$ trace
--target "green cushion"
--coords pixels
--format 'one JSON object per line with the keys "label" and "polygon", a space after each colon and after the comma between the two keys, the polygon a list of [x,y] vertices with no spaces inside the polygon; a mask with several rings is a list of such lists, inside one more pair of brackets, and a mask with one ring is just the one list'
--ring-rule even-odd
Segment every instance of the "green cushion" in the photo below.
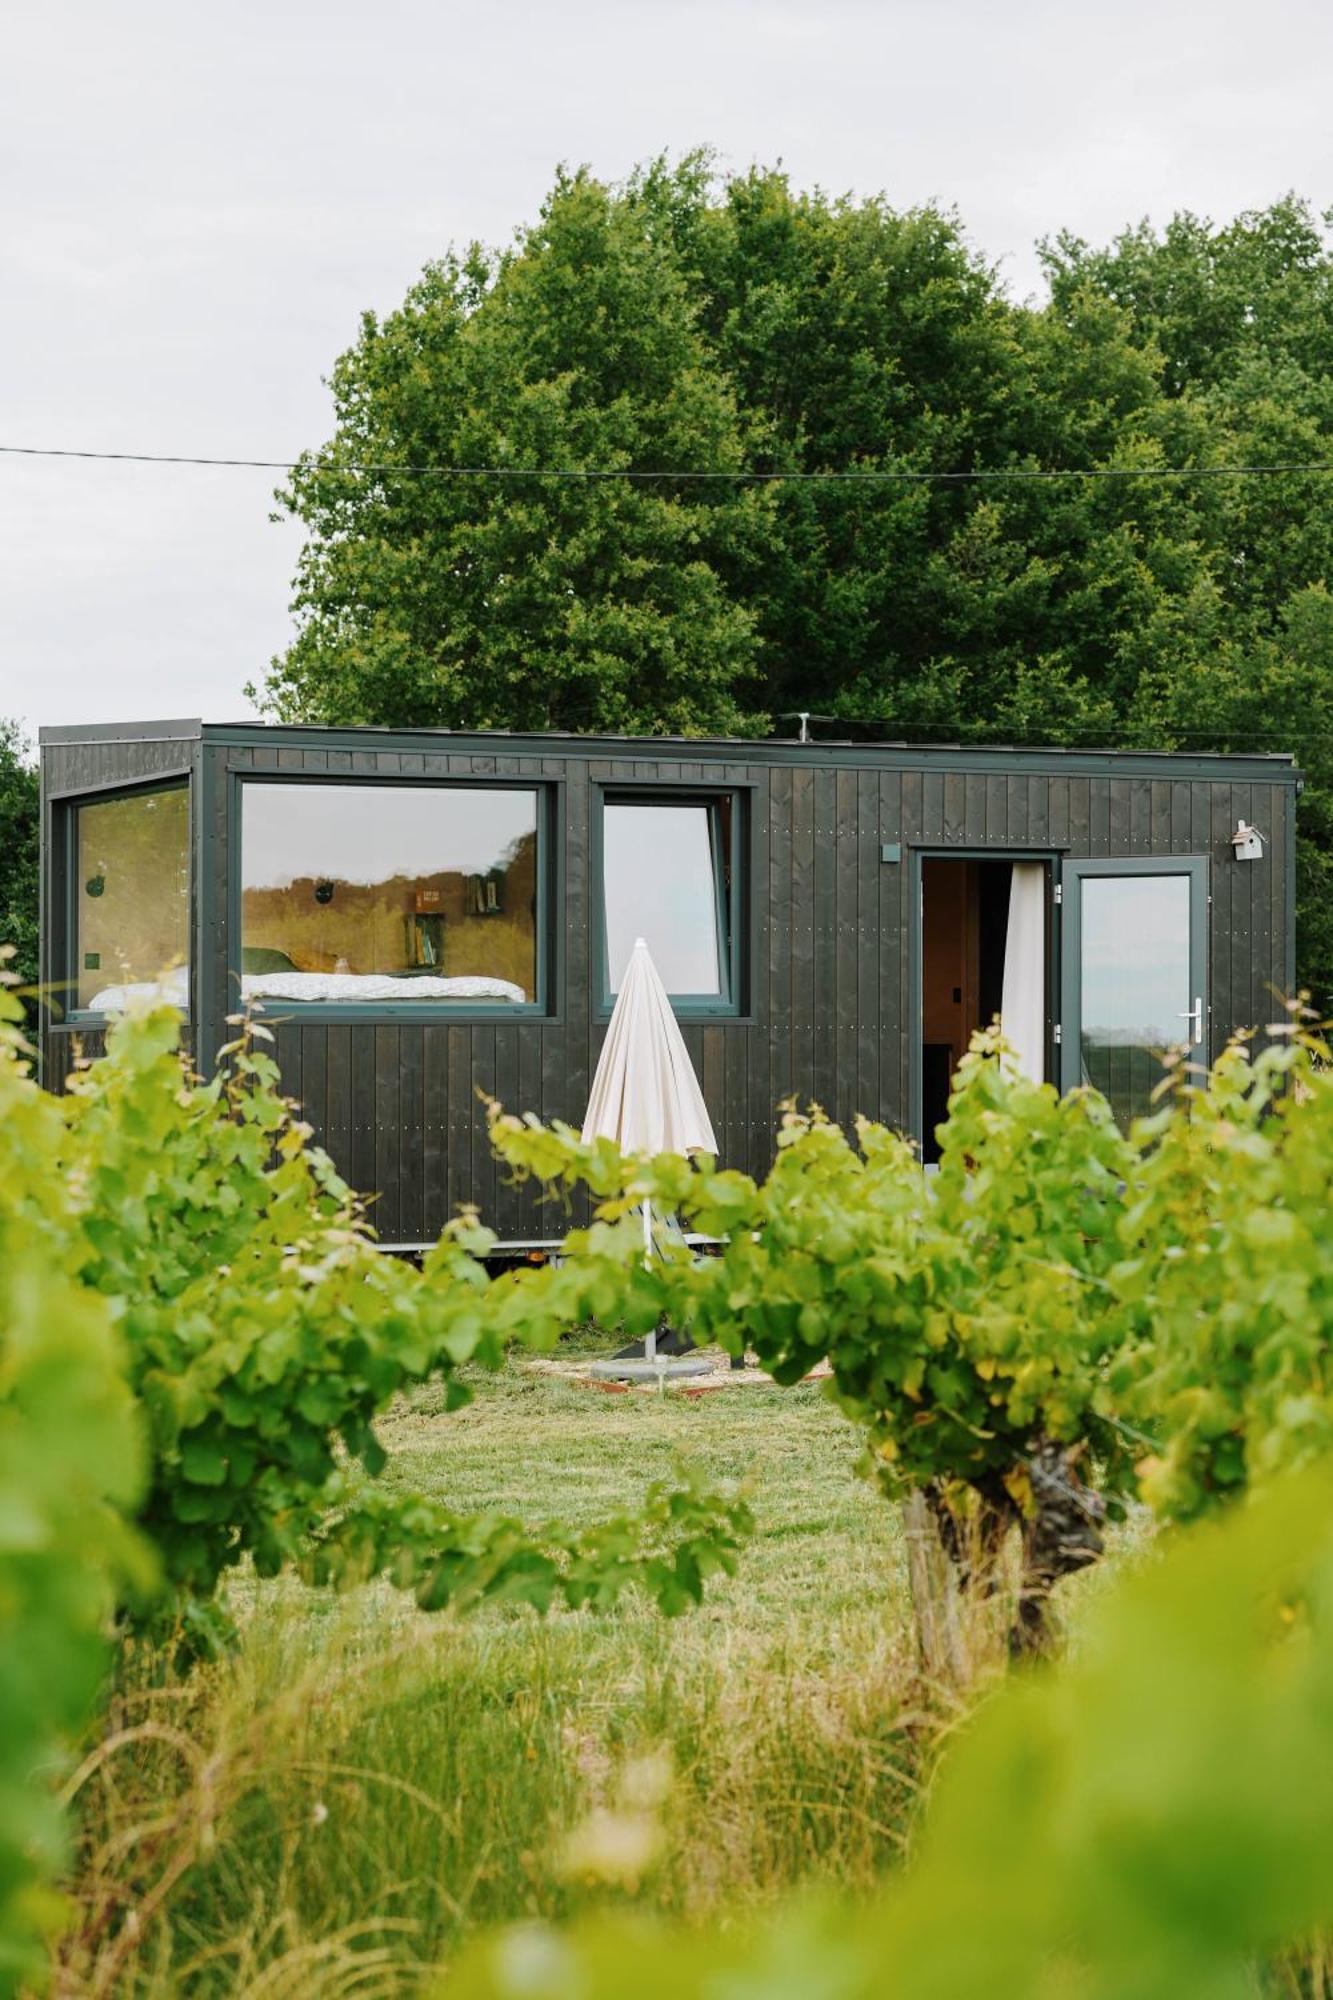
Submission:
{"label": "green cushion", "polygon": [[245,947],[242,951],[242,972],[249,974],[296,972],[298,969],[287,955],[278,949],[261,947]]}

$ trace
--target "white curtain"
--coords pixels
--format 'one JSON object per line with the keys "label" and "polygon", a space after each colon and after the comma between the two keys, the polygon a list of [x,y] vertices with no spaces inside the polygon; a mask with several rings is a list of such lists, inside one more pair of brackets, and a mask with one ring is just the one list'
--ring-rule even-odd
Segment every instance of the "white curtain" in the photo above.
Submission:
{"label": "white curtain", "polygon": [[1001,1021],[1003,1035],[1013,1050],[1022,1073],[1038,1083],[1045,1079],[1046,972],[1045,955],[1046,901],[1046,869],[1043,863],[1017,862],[1013,864],[1003,977]]}

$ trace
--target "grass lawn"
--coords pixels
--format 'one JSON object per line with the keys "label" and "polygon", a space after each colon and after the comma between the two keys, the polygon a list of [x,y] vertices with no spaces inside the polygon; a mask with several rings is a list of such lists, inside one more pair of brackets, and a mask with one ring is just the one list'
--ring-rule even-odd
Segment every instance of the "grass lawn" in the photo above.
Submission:
{"label": "grass lawn", "polygon": [[[734,1579],[712,1582],[704,1608],[670,1622],[637,1600],[605,1615],[488,1606],[466,1618],[427,1617],[383,1586],[339,1600],[240,1579],[231,1594],[245,1634],[240,1656],[174,1685],[139,1685],[130,1660],[116,1720],[140,1733],[110,1753],[81,1789],[87,1832],[79,1882],[87,1933],[129,1898],[141,1913],[115,1992],[304,1994],[408,1991],[478,1926],[530,1916],[566,1917],[592,1900],[631,1898],[694,1919],[741,1912],[812,1876],[865,1886],[898,1855],[915,1790],[916,1733],[903,1707],[910,1647],[904,1567],[894,1511],[855,1473],[856,1435],[818,1388],[747,1384],[702,1397],[604,1394],[518,1365],[477,1381],[475,1404],[446,1417],[427,1391],[381,1425],[395,1479],[464,1507],[587,1521],[627,1505],[686,1454],[713,1479],[747,1479],[759,1527]],[[603,1858],[589,1827],[621,1846]]]}

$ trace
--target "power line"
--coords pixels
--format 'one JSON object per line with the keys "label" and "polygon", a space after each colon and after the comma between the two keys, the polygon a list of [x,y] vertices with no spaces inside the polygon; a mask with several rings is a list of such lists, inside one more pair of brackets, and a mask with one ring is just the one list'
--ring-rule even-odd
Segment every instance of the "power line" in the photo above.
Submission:
{"label": "power line", "polygon": [[271,472],[314,470],[380,477],[429,477],[461,480],[668,483],[736,483],[961,484],[1019,482],[1159,480],[1188,481],[1221,478],[1319,477],[1333,475],[1333,462],[1181,466],[1144,465],[1085,468],[983,468],[954,471],[868,468],[841,470],[726,470],[601,468],[341,462],[318,459],[290,460],[0,445],[0,455],[110,463],[265,470]]}

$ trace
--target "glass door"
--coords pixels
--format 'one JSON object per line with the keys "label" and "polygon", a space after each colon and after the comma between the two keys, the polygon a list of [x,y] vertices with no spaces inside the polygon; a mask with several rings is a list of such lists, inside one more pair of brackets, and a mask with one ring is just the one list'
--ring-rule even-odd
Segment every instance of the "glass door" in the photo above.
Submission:
{"label": "glass door", "polygon": [[1169,1049],[1186,1047],[1197,1062],[1208,1061],[1207,924],[1207,857],[1156,857],[1131,860],[1066,860],[1062,868],[1061,1020],[1060,1068],[1062,1089],[1090,1083],[1108,1099],[1121,1126],[1150,1108],[1152,1092],[1163,1077],[1161,1057]]}

